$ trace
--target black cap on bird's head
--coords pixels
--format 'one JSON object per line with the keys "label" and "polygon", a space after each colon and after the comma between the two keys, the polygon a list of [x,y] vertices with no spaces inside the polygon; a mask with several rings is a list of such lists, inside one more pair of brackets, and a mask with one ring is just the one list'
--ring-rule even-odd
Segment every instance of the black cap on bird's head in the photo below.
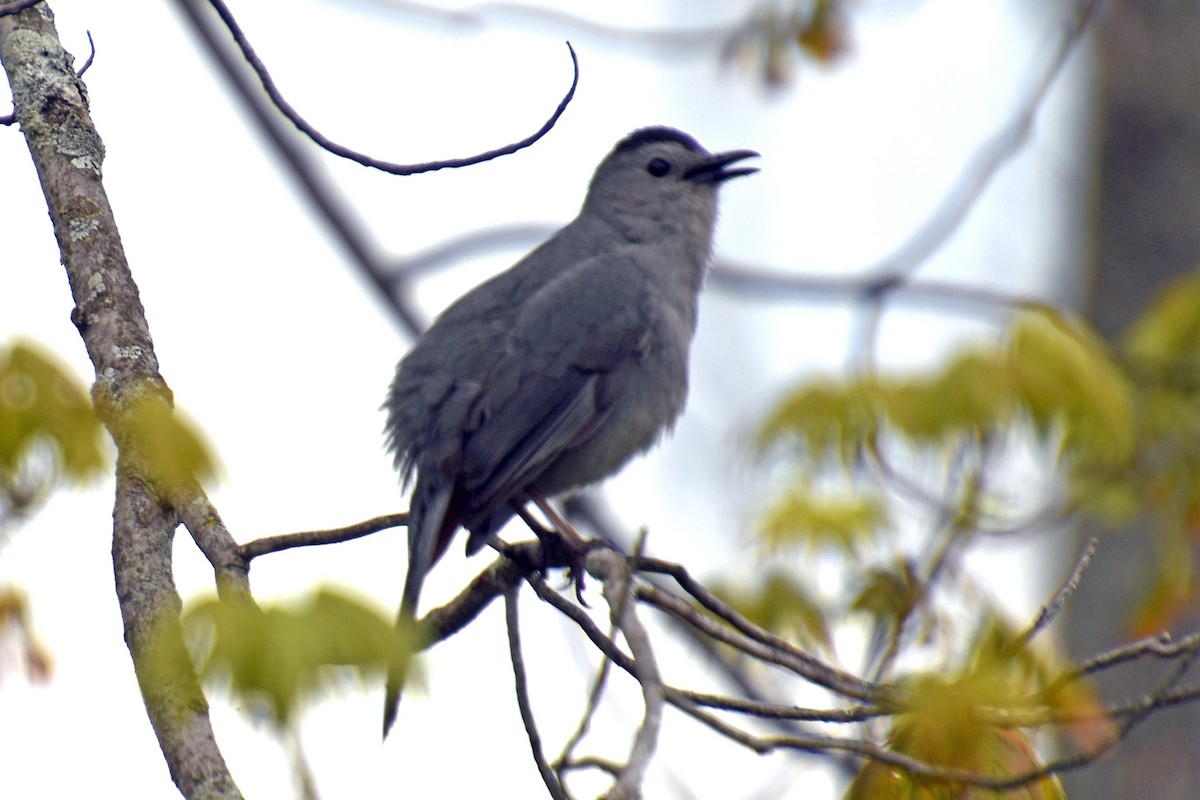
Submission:
{"label": "black cap on bird's head", "polygon": [[[591,182],[584,208],[607,218],[619,216],[628,224],[644,227],[656,220],[670,218],[698,220],[701,224],[698,229],[703,237],[715,214],[716,188],[726,180],[756,172],[754,167],[731,167],[734,163],[759,155],[755,151],[743,149],[712,154],[691,136],[677,129],[665,126],[653,126],[636,130],[620,140],[598,167]],[[638,235],[651,235],[647,230]]]}
{"label": "black cap on bird's head", "polygon": [[677,129],[666,126],[651,126],[634,131],[619,142],[613,150],[614,154],[636,150],[653,143],[662,142],[674,142],[705,158],[687,168],[682,175],[682,179],[700,183],[720,183],[731,178],[748,175],[758,171],[757,167],[741,167],[734,169],[725,169],[732,163],[760,155],[756,151],[744,149],[711,154],[693,137]]}
{"label": "black cap on bird's head", "polygon": [[665,126],[651,126],[636,130],[625,137],[614,147],[614,153],[635,150],[648,143],[674,141],[697,153],[706,153],[707,151],[699,144],[695,138],[677,129]]}

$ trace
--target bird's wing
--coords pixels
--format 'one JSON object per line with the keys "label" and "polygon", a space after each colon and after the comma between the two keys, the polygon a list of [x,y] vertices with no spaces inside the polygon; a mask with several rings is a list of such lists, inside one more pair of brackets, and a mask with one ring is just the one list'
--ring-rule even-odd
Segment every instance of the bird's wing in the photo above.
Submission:
{"label": "bird's wing", "polygon": [[468,418],[463,448],[462,477],[469,503],[467,526],[516,496],[563,452],[586,442],[603,422],[620,391],[619,381],[611,380],[614,373],[641,360],[649,345],[652,328],[652,309],[637,277],[637,265],[628,257],[612,255],[592,258],[561,274],[531,298],[517,318],[504,353],[486,377]]}

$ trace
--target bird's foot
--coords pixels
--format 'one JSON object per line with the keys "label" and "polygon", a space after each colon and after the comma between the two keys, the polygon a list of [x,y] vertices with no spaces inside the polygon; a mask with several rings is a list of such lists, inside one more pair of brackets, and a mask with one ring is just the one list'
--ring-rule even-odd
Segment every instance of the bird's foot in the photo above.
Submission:
{"label": "bird's foot", "polygon": [[586,559],[590,550],[604,543],[584,538],[572,524],[548,502],[544,495],[532,487],[528,492],[528,497],[541,511],[553,526],[549,529],[539,523],[522,504],[514,504],[515,510],[537,536],[541,544],[542,554],[541,572],[545,575],[550,568],[565,566],[567,570],[568,585],[574,584],[577,600],[585,607],[589,607],[583,597],[586,575]]}

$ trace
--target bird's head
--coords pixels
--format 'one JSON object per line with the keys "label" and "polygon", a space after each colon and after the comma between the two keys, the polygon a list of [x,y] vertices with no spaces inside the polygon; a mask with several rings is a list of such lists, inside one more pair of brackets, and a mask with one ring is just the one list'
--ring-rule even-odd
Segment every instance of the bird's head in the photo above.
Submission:
{"label": "bird's head", "polygon": [[715,219],[717,188],[726,180],[755,172],[757,168],[733,166],[738,162],[759,155],[752,150],[737,150],[714,154],[707,151],[691,136],[673,128],[659,126],[640,129],[621,140],[600,164],[591,182],[582,213],[598,215],[613,224],[632,241],[652,240],[677,235],[706,242],[710,240]]}

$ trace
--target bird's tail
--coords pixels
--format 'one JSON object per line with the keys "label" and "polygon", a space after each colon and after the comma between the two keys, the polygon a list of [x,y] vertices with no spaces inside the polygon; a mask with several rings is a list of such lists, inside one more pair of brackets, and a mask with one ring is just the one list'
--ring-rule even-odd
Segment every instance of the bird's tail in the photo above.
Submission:
{"label": "bird's tail", "polygon": [[386,678],[383,735],[385,739],[395,722],[409,664],[415,651],[416,615],[420,595],[427,572],[440,553],[439,540],[451,492],[434,490],[418,481],[418,485],[414,491],[409,520],[409,564],[396,625],[406,651],[393,658],[389,664]]}
{"label": "bird's tail", "polygon": [[[383,737],[386,739],[397,718],[399,704],[407,677],[409,663],[414,652],[410,648],[407,652],[400,654],[389,663],[386,681],[383,726]],[[397,631],[415,632],[415,601],[410,603],[407,588],[409,581],[406,581],[406,592],[396,622]]]}

